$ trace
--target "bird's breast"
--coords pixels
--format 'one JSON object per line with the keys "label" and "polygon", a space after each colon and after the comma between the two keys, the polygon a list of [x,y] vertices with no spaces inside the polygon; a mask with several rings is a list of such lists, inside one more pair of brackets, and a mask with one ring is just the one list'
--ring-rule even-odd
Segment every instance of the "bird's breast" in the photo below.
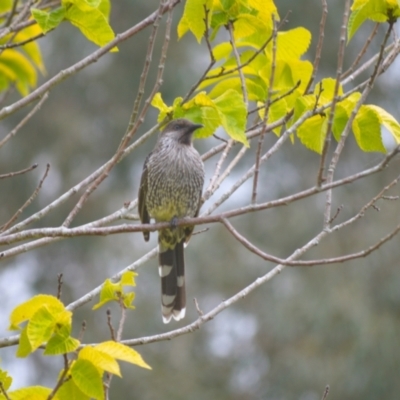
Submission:
{"label": "bird's breast", "polygon": [[146,203],[150,216],[157,221],[171,221],[174,217],[178,218],[191,217],[195,215],[199,205],[204,181],[204,168],[200,157],[196,150],[189,146],[183,147],[176,149],[164,149],[154,152],[147,165],[148,175]]}

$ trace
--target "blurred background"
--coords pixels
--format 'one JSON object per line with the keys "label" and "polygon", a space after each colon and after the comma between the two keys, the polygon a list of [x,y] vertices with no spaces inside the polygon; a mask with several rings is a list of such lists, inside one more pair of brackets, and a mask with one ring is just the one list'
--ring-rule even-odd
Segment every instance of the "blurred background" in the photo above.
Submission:
{"label": "blurred background", "polygon": [[[168,341],[136,348],[153,368],[151,372],[129,365],[123,367],[123,379],[113,378],[111,399],[218,399],[319,400],[327,383],[332,387],[328,399],[353,400],[397,399],[400,392],[400,245],[398,236],[368,257],[343,264],[302,268],[287,268],[278,276],[193,333]],[[27,216],[45,206],[100,166],[112,156],[127,126],[146,53],[150,27],[119,46],[119,53],[109,54],[55,88],[41,110],[1,152],[0,171],[4,173],[38,163],[38,169],[29,174],[0,182],[1,221],[6,221],[30,195],[38,183],[47,163],[51,165],[50,173],[38,197],[23,215]],[[63,300],[66,304],[78,298],[152,249],[157,242],[154,233],[149,245],[139,233],[105,237],[64,240],[2,262],[0,273],[1,337],[7,336],[8,315],[17,304],[38,293],[57,294],[57,274],[64,273]],[[241,247],[223,227],[213,223],[207,232],[195,236],[186,250],[188,311],[185,321],[163,325],[160,310],[160,285],[155,258],[140,268],[136,291],[135,310],[129,312],[124,339],[165,332],[196,320],[197,313],[191,299],[196,298],[202,310],[208,311],[274,267]],[[236,218],[231,221],[241,233],[267,252],[284,257],[303,245],[320,230],[323,222],[324,194],[286,206]],[[260,201],[279,198],[314,184],[320,158],[299,144],[287,142],[263,167],[260,179]],[[92,221],[121,208],[125,202],[136,198],[144,158],[154,145],[154,136],[142,147],[121,162],[90,198],[74,224]],[[380,212],[371,208],[357,224],[330,237],[306,255],[312,259],[346,254],[366,248],[392,229],[400,221],[398,202],[380,201]],[[208,62],[207,48],[189,35],[178,41],[174,27],[166,65],[162,94],[166,103],[185,94],[201,75]],[[96,48],[68,24],[64,25],[40,41],[49,77],[91,53]],[[14,360],[15,348],[0,350],[1,364],[14,378],[14,388],[30,384],[53,385],[64,360],[32,356],[25,360]],[[354,214],[399,172],[398,158],[388,170],[337,190],[333,200],[334,209],[343,205],[338,222]],[[307,57],[313,61],[322,9],[320,0],[275,0],[282,19],[288,12],[288,21],[283,30],[303,26],[311,31],[313,38]],[[339,37],[344,1],[330,2],[319,78],[335,75]],[[384,108],[400,120],[399,65],[397,61],[379,81],[368,101]],[[112,4],[111,24],[116,32],[121,32],[143,19],[157,7],[157,1],[118,0]],[[90,303],[76,311],[74,318],[75,335],[79,332],[82,321],[87,321],[85,340],[91,342],[109,339],[105,307],[92,313]],[[375,165],[383,156],[375,153],[365,154],[349,138],[337,178]],[[346,49],[345,64],[349,66],[370,32],[372,24],[365,24]],[[209,205],[254,163],[255,149],[254,145]],[[62,222],[78,197],[39,222],[36,226],[56,226]],[[248,204],[251,196],[251,183],[247,183],[220,210]],[[28,111],[24,109],[1,123],[2,137],[10,131]],[[140,135],[155,124],[157,113],[153,110],[148,113]],[[216,138],[196,142],[201,153],[217,144]],[[385,29],[381,27],[367,56],[378,50]],[[217,162],[215,157],[207,162],[206,185]],[[174,10],[175,28],[183,9],[183,3]],[[118,324],[119,308],[111,306],[113,322]],[[264,150],[276,142],[276,136],[266,137]],[[157,68],[155,61],[148,83],[150,91]],[[160,49],[163,37],[162,30],[155,48]],[[398,188],[390,194],[399,194]]]}

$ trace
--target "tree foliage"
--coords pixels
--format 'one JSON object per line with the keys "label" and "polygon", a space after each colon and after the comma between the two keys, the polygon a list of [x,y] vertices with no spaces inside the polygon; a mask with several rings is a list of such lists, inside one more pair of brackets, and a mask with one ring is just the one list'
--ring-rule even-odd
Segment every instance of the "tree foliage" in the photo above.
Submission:
{"label": "tree foliage", "polygon": [[[177,27],[178,39],[190,33],[206,47],[210,61],[203,74],[186,94],[175,98],[169,106],[164,100],[160,90],[172,23],[172,13],[178,1],[162,1],[154,14],[117,36],[109,24],[110,0],[63,0],[58,3],[9,0],[0,4],[0,90],[5,96],[15,87],[21,97],[0,108],[0,118],[7,117],[35,101],[40,101],[20,124],[25,124],[40,107],[53,87],[109,52],[117,52],[117,45],[152,24],[147,56],[130,120],[118,148],[103,166],[40,211],[16,223],[17,218],[34,199],[45,181],[48,169],[36,190],[23,206],[1,226],[0,244],[10,246],[0,254],[5,259],[62,238],[157,230],[165,225],[109,224],[123,218],[128,219],[137,202],[132,201],[121,209],[96,221],[71,228],[71,224],[90,196],[107,177],[114,166],[169,120],[183,117],[204,125],[197,133],[197,139],[209,138],[221,127],[228,137],[204,155],[205,160],[221,152],[210,183],[204,194],[204,201],[210,199],[249,148],[255,149],[254,165],[198,218],[178,222],[178,224],[202,224],[218,222],[246,248],[263,259],[277,264],[273,269],[185,327],[152,337],[121,341],[126,312],[133,308],[134,292],[127,290],[135,285],[136,265],[125,269],[70,305],[64,305],[60,298],[41,293],[16,307],[10,315],[10,330],[18,331],[18,336],[1,340],[1,346],[17,345],[16,357],[27,357],[34,352],[43,351],[44,356],[62,356],[65,363],[53,388],[35,386],[11,391],[12,379],[5,370],[0,370],[0,399],[106,399],[112,375],[122,376],[118,361],[125,361],[143,368],[151,368],[131,346],[172,338],[194,330],[281,272],[285,266],[326,265],[366,256],[398,234],[399,226],[359,252],[322,259],[306,260],[300,257],[325,237],[357,221],[396,185],[399,178],[386,185],[353,216],[339,223],[334,222],[337,216],[332,208],[333,189],[386,169],[400,149],[400,125],[392,115],[380,106],[365,103],[377,79],[395,60],[400,47],[397,37],[390,44],[390,35],[400,12],[398,0],[355,0],[352,5],[347,1],[343,18],[344,28],[341,33],[336,75],[316,80],[323,42],[324,16],[314,62],[307,60],[312,35],[304,26],[283,31],[285,24],[273,0],[187,0]],[[327,193],[322,230],[292,254],[283,258],[265,252],[243,237],[229,220],[234,217],[275,207],[309,197],[323,191]],[[268,202],[258,202],[259,169],[286,140],[297,141],[320,156],[315,185],[293,194]],[[69,23],[100,48],[75,64],[38,85],[39,75],[46,75],[39,39],[57,29],[62,22]],[[110,325],[111,339],[97,344],[87,344],[71,335],[74,310],[96,296],[100,297],[93,310],[115,301],[120,307],[122,315],[117,333]],[[379,52],[370,60],[359,66],[364,48],[346,72],[343,59],[346,45],[367,19],[383,25],[386,30]],[[385,155],[374,167],[340,178],[334,176],[346,139],[351,133],[362,152],[379,152]],[[84,190],[60,227],[28,228],[77,192]],[[165,14],[167,18],[157,77],[147,98],[143,100],[156,33]],[[213,212],[249,178],[253,181],[248,205],[217,214]],[[146,117],[150,106],[158,110],[157,125],[135,142],[130,142]],[[384,146],[381,132],[383,126],[397,144],[391,150]],[[271,132],[276,136],[276,143],[263,154],[264,137]],[[228,166],[221,170],[229,152],[235,147],[240,149]],[[368,78],[350,87],[349,83],[369,68]],[[33,170],[29,168],[0,176],[4,179]],[[2,139],[0,148],[16,134],[17,129]],[[139,264],[156,255],[155,248]],[[22,241],[28,241],[26,246],[18,245]]]}

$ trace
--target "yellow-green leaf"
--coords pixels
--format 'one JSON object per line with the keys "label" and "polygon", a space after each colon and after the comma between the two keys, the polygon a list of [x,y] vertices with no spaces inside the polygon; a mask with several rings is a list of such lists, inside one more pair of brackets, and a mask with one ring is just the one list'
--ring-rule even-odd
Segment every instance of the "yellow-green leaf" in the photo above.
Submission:
{"label": "yellow-green leaf", "polygon": [[13,0],[2,0],[0,3],[0,12],[6,12],[10,10],[11,9],[12,1]]}
{"label": "yellow-green leaf", "polygon": [[163,121],[167,115],[173,111],[173,108],[166,105],[162,99],[161,93],[157,92],[159,93],[156,93],[151,102],[151,105],[159,110],[160,112],[158,116],[157,120],[159,123]]}
{"label": "yellow-green leaf", "polygon": [[51,30],[56,28],[64,19],[66,14],[66,10],[64,6],[61,6],[49,12],[39,9],[32,8],[31,11],[33,17],[36,21],[40,27],[44,34]]}
{"label": "yellow-green leaf", "polygon": [[247,146],[249,146],[245,133],[247,110],[242,96],[237,92],[235,90],[229,89],[222,95],[214,99],[215,104],[223,127],[231,138],[242,143]]}
{"label": "yellow-green leaf", "polygon": [[112,341],[107,341],[94,346],[95,349],[109,355],[114,358],[120,360],[128,362],[147,369],[151,369],[151,367],[144,361],[139,353],[133,349],[129,347],[118,342]]}
{"label": "yellow-green leaf", "polygon": [[247,0],[248,5],[257,11],[257,14],[260,20],[265,21],[265,23],[270,25],[271,27],[272,25],[272,16],[274,15],[276,21],[279,21],[279,17],[278,12],[273,0]]}
{"label": "yellow-green leaf", "polygon": [[16,77],[15,81],[18,91],[23,95],[27,95],[30,88],[36,85],[37,75],[36,71],[32,65],[26,57],[19,52],[13,49],[5,49],[0,56],[0,63],[6,68],[12,70]]}
{"label": "yellow-green leaf", "polygon": [[72,379],[69,379],[65,382],[64,382],[57,392],[58,400],[90,400],[90,397],[83,393],[75,383]]}
{"label": "yellow-green leaf", "polygon": [[135,277],[139,275],[135,272],[131,271],[127,271],[122,274],[120,282],[121,282],[122,286],[136,286]]}
{"label": "yellow-green leaf", "polygon": [[56,312],[61,312],[65,310],[63,303],[55,297],[50,295],[45,295],[41,294],[36,296],[25,302],[17,306],[12,312],[10,316],[10,330],[15,330],[19,329],[18,325],[27,320],[31,318],[36,312],[40,308],[45,305],[50,307]]}
{"label": "yellow-green leaf", "polygon": [[355,138],[360,148],[364,151],[368,151],[387,152],[382,142],[380,126],[381,125],[380,121],[376,112],[368,106],[362,105],[354,120],[352,126]]}
{"label": "yellow-green leaf", "polygon": [[[298,27],[285,32],[278,32],[277,37],[277,44],[276,42],[277,49],[276,58],[279,59],[289,60],[292,59],[299,59],[308,49],[311,42],[311,33],[306,29],[302,27]],[[268,47],[268,50],[271,51],[272,42]]]}
{"label": "yellow-green leaf", "polygon": [[28,326],[24,327],[20,334],[20,335],[17,352],[16,351],[16,356],[22,358],[26,357],[32,352],[32,348],[27,335],[27,327]]}
{"label": "yellow-green leaf", "polygon": [[98,368],[102,370],[121,377],[121,374],[119,366],[117,362],[113,356],[91,346],[85,346],[79,353],[78,358],[80,359],[89,361]]}
{"label": "yellow-green leaf", "polygon": [[57,355],[69,353],[74,351],[80,346],[80,341],[72,337],[65,337],[61,335],[56,334],[51,337],[46,346],[44,353],[44,355]]}
{"label": "yellow-green leaf", "polygon": [[[11,40],[13,44],[14,43],[19,43],[33,38],[38,35],[42,32],[41,28],[36,24],[34,24],[23,29],[16,34],[7,35],[2,39],[0,39],[0,44],[6,43]],[[44,66],[42,59],[39,45],[37,41],[32,41],[19,47],[42,73],[46,72]]]}
{"label": "yellow-green leaf", "polygon": [[32,348],[32,351],[36,350],[41,344],[48,341],[53,333],[55,325],[56,320],[53,315],[49,309],[46,305],[38,309],[35,313],[30,319],[27,326],[27,336]]}
{"label": "yellow-green leaf", "polygon": [[8,391],[12,383],[12,377],[10,377],[6,371],[0,369],[0,382],[2,386],[3,390]]}
{"label": "yellow-green leaf", "polygon": [[[335,90],[336,80],[332,78],[326,78],[321,80],[321,82],[316,84],[314,90],[314,94],[318,96],[319,96],[319,105],[322,105],[332,101],[335,94]],[[343,94],[343,90],[341,85],[339,85],[339,89],[337,95],[341,96]]]}
{"label": "yellow-green leaf", "polygon": [[297,135],[303,145],[312,150],[320,154],[321,154],[326,134],[326,129],[325,118],[319,115],[315,115],[306,120],[297,130]]}
{"label": "yellow-green leaf", "polygon": [[129,292],[131,293],[124,293],[122,297],[123,301],[123,305],[127,308],[131,309],[135,309],[135,306],[132,304],[135,298],[135,293],[133,292]]}
{"label": "yellow-green leaf", "polygon": [[362,24],[368,19],[369,19],[375,22],[382,23],[387,21],[391,18],[398,18],[400,15],[400,8],[397,0],[362,0],[360,1],[354,1],[354,2],[351,8],[352,11],[349,18],[348,25],[348,41],[350,41],[353,36]]}
{"label": "yellow-green leaf", "polygon": [[187,0],[185,3],[184,12],[182,17],[178,25],[178,38],[181,38],[189,29],[196,38],[199,43],[205,32],[205,10],[206,0]]}
{"label": "yellow-green leaf", "polygon": [[77,359],[72,365],[70,372],[72,379],[78,388],[85,394],[90,397],[97,399],[103,400],[104,396],[102,380],[102,376],[97,368],[94,364],[87,360],[81,359]]}
{"label": "yellow-green leaf", "polygon": [[397,144],[399,144],[400,142],[400,125],[396,119],[389,113],[383,109],[375,105],[365,105],[368,109],[373,111],[377,117],[381,125],[383,125],[393,136]]}
{"label": "yellow-green leaf", "polygon": [[[9,398],[13,400],[47,400],[49,395],[52,391],[52,389],[40,386],[32,386],[30,387],[22,388],[14,391],[8,392]],[[53,400],[59,400],[56,395]]]}
{"label": "yellow-green leaf", "polygon": [[[78,27],[83,34],[91,41],[100,46],[105,45],[114,39],[115,35],[106,18],[100,10],[94,8],[84,11],[75,5],[74,4],[67,8],[66,17],[74,26]],[[118,51],[117,47],[115,47],[110,51]]]}
{"label": "yellow-green leaf", "polygon": [[261,30],[265,28],[263,21],[256,17],[250,14],[239,14],[237,18],[235,19],[234,24],[234,29],[233,31],[235,40],[239,40],[243,38],[246,38]]}
{"label": "yellow-green leaf", "polygon": [[106,280],[103,285],[100,294],[100,301],[96,304],[94,305],[92,309],[95,310],[99,308],[109,301],[114,301],[119,299],[119,298],[116,293],[122,294],[122,287],[120,282],[114,283],[109,279],[106,279]]}

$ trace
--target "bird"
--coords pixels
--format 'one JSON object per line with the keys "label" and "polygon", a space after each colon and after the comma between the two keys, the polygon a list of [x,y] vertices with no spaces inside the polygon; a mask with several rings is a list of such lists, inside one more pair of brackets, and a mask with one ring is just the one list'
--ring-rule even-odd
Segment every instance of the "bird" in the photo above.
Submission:
{"label": "bird", "polygon": [[[198,152],[192,145],[193,133],[204,125],[194,123],[186,119],[181,118],[170,121],[161,132],[154,147],[145,160],[141,177],[138,198],[138,209],[141,223],[148,224],[152,218],[157,222],[170,222],[170,227],[158,230],[159,270],[159,274],[161,278],[161,303],[163,323],[169,323],[172,318],[178,321],[184,318],[186,310],[185,275],[184,258],[184,247],[189,240],[193,231],[193,226],[182,227],[175,225],[179,219],[187,217],[197,217],[199,213],[205,174],[204,165]],[[149,240],[150,232],[143,232],[145,241]]]}

